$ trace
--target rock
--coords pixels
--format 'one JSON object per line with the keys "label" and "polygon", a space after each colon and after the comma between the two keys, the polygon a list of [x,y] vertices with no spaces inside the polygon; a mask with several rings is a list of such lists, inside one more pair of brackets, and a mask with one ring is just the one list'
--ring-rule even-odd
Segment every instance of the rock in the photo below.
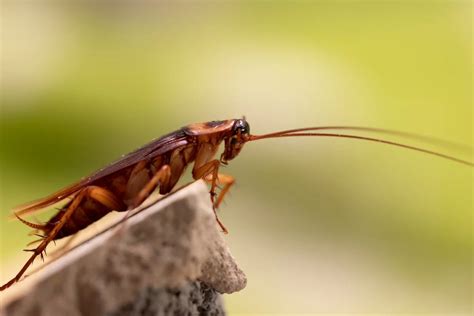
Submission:
{"label": "rock", "polygon": [[[39,278],[35,285],[7,304],[4,308],[8,315],[69,315],[225,315],[219,293],[231,293],[243,289],[246,284],[246,278],[231,255],[216,224],[206,185],[198,181],[168,196],[130,217],[125,223],[107,230],[75,248],[37,273]],[[22,286],[21,282],[15,286]]]}
{"label": "rock", "polygon": [[218,292],[201,282],[197,281],[185,285],[177,289],[159,288],[147,288],[131,303],[126,305],[114,312],[109,315],[111,316],[148,315],[208,315],[216,316],[225,315],[224,309]]}

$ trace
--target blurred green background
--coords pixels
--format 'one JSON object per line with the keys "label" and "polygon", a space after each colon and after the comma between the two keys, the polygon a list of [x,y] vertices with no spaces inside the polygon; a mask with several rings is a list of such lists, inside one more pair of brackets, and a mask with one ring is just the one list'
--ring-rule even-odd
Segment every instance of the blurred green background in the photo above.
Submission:
{"label": "blurred green background", "polygon": [[[389,1],[180,3],[94,2],[4,1],[2,5],[1,124],[1,254],[1,281],[11,277],[25,257],[21,251],[29,240],[27,226],[5,219],[13,206],[45,195],[101,167],[146,142],[189,123],[246,116],[255,134],[303,126],[343,124],[393,128],[472,144],[472,9],[470,1]],[[431,156],[387,146],[341,139],[300,138],[262,141],[246,145],[241,155],[224,170],[237,177],[237,184],[221,210],[221,217],[231,233],[225,237],[248,279],[247,289],[224,298],[230,315],[273,313],[470,313],[472,309],[472,169]],[[469,160],[470,154],[447,150]]]}

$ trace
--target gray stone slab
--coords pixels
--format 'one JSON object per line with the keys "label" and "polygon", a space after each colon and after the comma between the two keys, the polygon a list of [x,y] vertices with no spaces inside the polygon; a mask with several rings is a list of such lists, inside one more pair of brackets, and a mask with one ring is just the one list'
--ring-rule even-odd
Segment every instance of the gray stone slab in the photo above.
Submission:
{"label": "gray stone slab", "polygon": [[[170,195],[129,218],[126,223],[110,229],[78,246],[37,273],[37,281],[20,295],[3,305],[3,313],[10,315],[65,315],[69,316],[82,315],[225,315],[219,293],[231,293],[243,289],[246,284],[245,274],[240,270],[228,249],[215,221],[206,184],[198,181]],[[15,287],[22,287],[21,281]]]}

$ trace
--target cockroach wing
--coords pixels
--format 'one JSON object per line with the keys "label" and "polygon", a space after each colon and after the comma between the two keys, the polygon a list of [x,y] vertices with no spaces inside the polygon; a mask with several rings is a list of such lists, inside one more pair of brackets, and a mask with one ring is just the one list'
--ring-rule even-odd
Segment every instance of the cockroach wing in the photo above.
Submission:
{"label": "cockroach wing", "polygon": [[189,142],[188,137],[184,132],[182,128],[153,141],[124,156],[108,166],[97,171],[89,176],[46,197],[19,206],[14,209],[15,213],[20,216],[31,213],[35,211],[57,203],[66,198],[75,194],[83,188],[105,177],[146,159],[150,159],[166,153],[175,149],[187,145]]}

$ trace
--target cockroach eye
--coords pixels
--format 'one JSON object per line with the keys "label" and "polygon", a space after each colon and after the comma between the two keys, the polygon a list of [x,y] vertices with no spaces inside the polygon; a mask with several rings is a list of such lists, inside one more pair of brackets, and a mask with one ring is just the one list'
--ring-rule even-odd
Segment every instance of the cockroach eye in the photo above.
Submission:
{"label": "cockroach eye", "polygon": [[234,124],[233,129],[234,133],[237,133],[239,130],[241,134],[249,134],[250,132],[250,127],[247,121],[243,119],[238,119]]}

